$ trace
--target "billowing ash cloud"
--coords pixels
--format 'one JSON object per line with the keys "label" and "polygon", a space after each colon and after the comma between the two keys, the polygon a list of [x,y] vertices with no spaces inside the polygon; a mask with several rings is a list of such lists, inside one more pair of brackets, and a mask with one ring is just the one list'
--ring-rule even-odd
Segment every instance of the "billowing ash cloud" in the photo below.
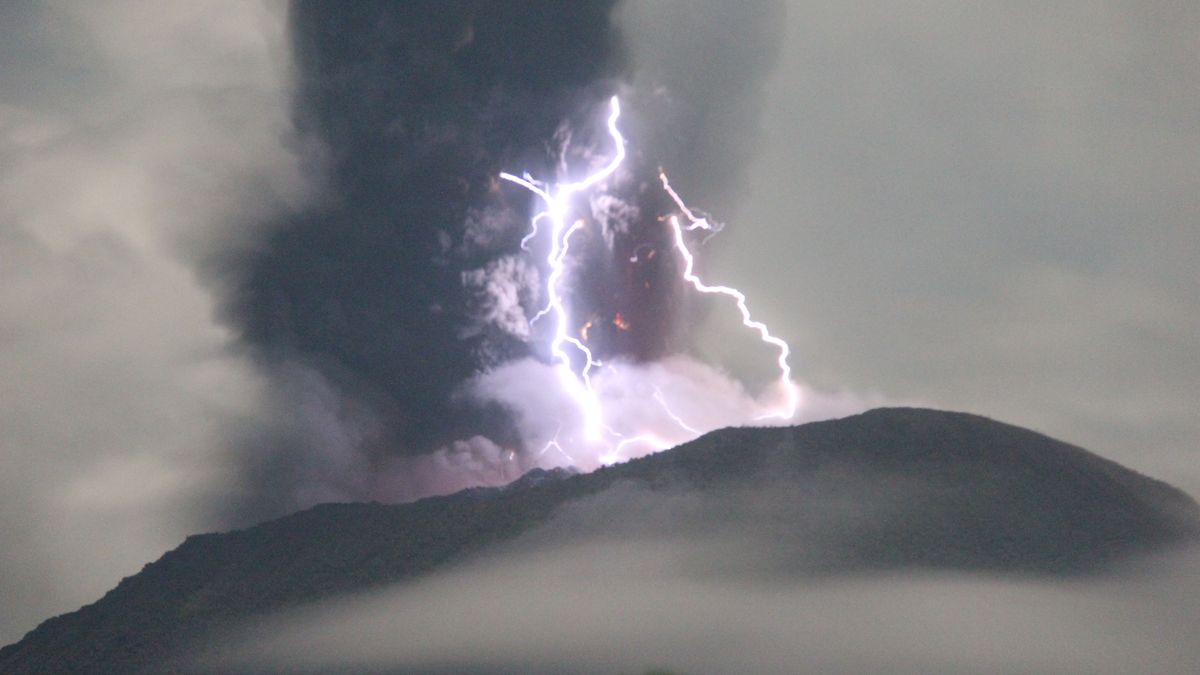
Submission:
{"label": "billowing ash cloud", "polygon": [[251,344],[270,357],[289,352],[319,365],[332,362],[360,386],[376,389],[395,402],[400,414],[389,416],[412,453],[461,435],[450,399],[456,385],[476,372],[483,350],[510,356],[525,353],[519,341],[472,329],[482,318],[472,313],[475,289],[463,289],[463,274],[483,273],[519,239],[526,203],[508,204],[495,187],[496,173],[510,164],[549,170],[553,158],[546,147],[565,118],[611,91],[616,37],[606,25],[611,2],[564,3],[360,3],[350,7],[301,2],[292,6],[290,21],[298,82],[295,113],[302,135],[319,148],[317,169],[324,182],[323,196],[314,207],[267,224],[269,235],[256,254],[221,268],[235,275],[226,315]]}
{"label": "billowing ash cloud", "polygon": [[[244,4],[215,0],[175,8],[141,0],[114,0],[83,5],[8,3],[0,11],[0,241],[1,441],[3,449],[0,600],[16,609],[0,619],[0,642],[52,613],[77,607],[191,532],[241,524],[332,499],[404,500],[474,485],[507,482],[533,466],[594,465],[598,458],[540,450],[561,431],[564,449],[578,414],[558,392],[542,325],[529,322],[545,301],[547,240],[523,240],[538,199],[497,177],[504,170],[556,180],[604,163],[613,149],[603,123],[609,96],[620,93],[631,156],[613,181],[579,200],[589,231],[575,241],[566,287],[579,325],[592,320],[589,342],[606,364],[594,382],[623,427],[661,426],[657,444],[630,447],[628,457],[750,415],[766,378],[743,380],[690,354],[688,324],[704,312],[732,312],[685,294],[676,268],[650,255],[667,243],[660,217],[669,205],[655,179],[660,164],[707,209],[724,209],[754,135],[753,105],[779,41],[778,2],[750,3],[731,13],[712,3],[622,4],[614,0],[465,1]],[[747,337],[748,351],[769,364],[772,356]],[[745,131],[726,146],[729,124]],[[652,26],[658,51],[646,51]]]}
{"label": "billowing ash cloud", "polygon": [[[660,165],[713,209],[732,203],[741,164],[754,145],[756,99],[780,39],[781,3],[770,1],[721,10],[720,3],[672,3],[642,7],[601,0],[570,2],[512,2],[293,3],[290,24],[297,80],[294,113],[307,157],[322,189],[310,206],[265,222],[261,245],[248,255],[215,256],[213,283],[225,292],[224,316],[264,366],[288,423],[243,449],[247,499],[235,507],[244,519],[331,499],[407,499],[472,484],[502,482],[535,465],[572,464],[586,467],[659,449],[710,428],[754,419],[764,381],[751,381],[749,394],[732,374],[688,356],[693,337],[688,330],[702,314],[721,311],[737,322],[736,308],[702,301],[686,289],[663,215],[676,208],[657,180]],[[603,122],[614,93],[627,102],[621,124],[630,154],[616,174],[574,204],[587,225],[573,238],[560,288],[569,296],[571,327],[606,366],[592,375],[614,439],[628,440],[620,452],[574,454],[567,446],[581,416],[553,370],[547,332],[553,317],[534,320],[547,301],[549,235],[528,237],[531,216],[543,206],[535,195],[498,177],[506,171],[548,181],[577,179],[611,159],[614,145]],[[822,399],[805,409],[847,411],[858,405]],[[640,419],[655,419],[658,431],[640,441]],[[649,51],[647,29],[666,35]],[[747,352],[760,356],[748,332]]]}

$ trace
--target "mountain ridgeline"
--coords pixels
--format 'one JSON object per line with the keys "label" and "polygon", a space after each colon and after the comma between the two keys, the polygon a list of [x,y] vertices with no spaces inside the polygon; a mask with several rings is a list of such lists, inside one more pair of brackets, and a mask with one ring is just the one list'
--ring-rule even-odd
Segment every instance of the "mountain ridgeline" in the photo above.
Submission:
{"label": "mountain ridgeline", "polygon": [[896,408],[794,427],[724,429],[665,452],[590,473],[536,472],[506,488],[476,489],[402,505],[328,504],[240,531],[193,536],[86,608],[44,622],[21,641],[0,650],[0,673],[138,672],[161,667],[214,632],[239,621],[341,594],[410,581],[534,536],[540,544],[605,535],[700,538],[732,533],[762,549],[755,564],[795,578],[903,570],[945,570],[1021,576],[1071,576],[1104,572],[1121,560],[1200,539],[1200,509],[1185,493],[1081,449],[1030,431],[968,414]]}

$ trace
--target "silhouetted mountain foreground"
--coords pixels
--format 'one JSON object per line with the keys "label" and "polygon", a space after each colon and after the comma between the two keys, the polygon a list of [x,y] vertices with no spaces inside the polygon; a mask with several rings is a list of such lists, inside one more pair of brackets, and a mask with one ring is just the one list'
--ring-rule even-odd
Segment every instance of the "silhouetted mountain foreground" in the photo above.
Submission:
{"label": "silhouetted mountain foreground", "polygon": [[181,647],[240,620],[338,594],[411,579],[456,562],[486,556],[490,549],[590,503],[625,503],[625,509],[603,510],[579,528],[561,527],[542,538],[589,536],[637,519],[643,533],[702,534],[715,513],[726,514],[714,527],[763,533],[776,549],[771,565],[790,575],[832,575],[895,569],[943,569],[1017,575],[1075,575],[1102,571],[1120,559],[1197,539],[1200,532],[1200,508],[1181,491],[1082,450],[1033,432],[972,415],[917,409],[879,409],[845,419],[778,428],[741,428],[716,431],[677,448],[586,475],[541,471],[505,489],[478,489],[403,505],[328,504],[240,531],[193,536],[88,607],[46,621],[19,642],[0,650],[0,673],[134,672],[168,663]]}

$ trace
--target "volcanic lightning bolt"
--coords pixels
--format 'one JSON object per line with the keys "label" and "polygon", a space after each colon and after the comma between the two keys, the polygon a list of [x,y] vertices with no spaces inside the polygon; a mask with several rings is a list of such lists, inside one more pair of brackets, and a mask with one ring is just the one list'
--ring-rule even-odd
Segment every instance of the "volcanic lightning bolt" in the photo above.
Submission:
{"label": "volcanic lightning bolt", "polygon": [[[589,348],[570,333],[569,315],[560,292],[560,286],[571,235],[582,226],[582,221],[576,221],[568,227],[567,223],[572,199],[577,195],[610,177],[624,161],[626,154],[625,141],[616,124],[620,116],[620,105],[617,96],[612,96],[610,103],[610,113],[607,124],[610,135],[615,145],[615,154],[606,166],[577,182],[540,187],[530,178],[501,173],[500,178],[516,183],[537,194],[545,202],[546,210],[533,217],[531,232],[522,241],[522,247],[526,247],[529,240],[537,235],[537,223],[545,218],[551,223],[551,249],[547,260],[551,273],[547,282],[548,306],[536,316],[535,320],[548,313],[554,314],[556,321],[549,351],[557,362],[558,374],[566,392],[575,400],[585,419],[585,437],[590,441],[600,440],[603,423],[601,406],[591,383],[590,370],[598,364]],[[578,377],[571,367],[571,359],[564,349],[565,343],[574,346],[584,357],[584,363]]]}
{"label": "volcanic lightning bolt", "polygon": [[[527,174],[520,176],[504,172],[499,177],[524,188],[540,198],[545,208],[532,217],[530,230],[521,241],[521,249],[530,251],[529,243],[548,229],[550,246],[545,262],[549,272],[545,286],[546,305],[529,321],[535,322],[545,317],[554,319],[549,350],[558,382],[578,410],[583,422],[582,443],[594,447],[601,465],[618,461],[629,446],[640,443],[659,451],[671,446],[672,441],[651,430],[626,435],[613,428],[592,380],[592,370],[601,365],[585,342],[575,337],[564,288],[565,264],[569,256],[571,237],[586,225],[584,219],[572,217],[573,203],[578,197],[612,177],[626,158],[626,142],[617,125],[621,112],[619,99],[614,96],[610,101],[607,130],[615,148],[613,155],[602,167],[575,182],[551,183],[537,180]],[[752,318],[743,293],[732,287],[707,285],[694,273],[694,258],[685,241],[684,231],[706,230],[710,238],[722,227],[691,210],[672,188],[665,174],[660,172],[661,185],[687,220],[686,228],[676,215],[666,219],[673,231],[674,245],[684,263],[682,279],[698,292],[732,298],[746,327],[756,331],[762,341],[778,351],[779,382],[784,392],[784,405],[753,419],[790,419],[796,414],[800,393],[792,380],[788,360],[790,350],[786,342],[770,333],[766,325]],[[689,425],[670,408],[661,390],[655,387],[653,396],[676,427],[695,437],[700,431]],[[542,448],[542,454],[551,449],[571,458],[561,443],[571,443],[557,434]],[[625,327],[619,313],[614,323],[620,330]],[[590,322],[581,330],[585,341]],[[570,350],[582,365],[575,367]]]}
{"label": "volcanic lightning bolt", "polygon": [[[779,383],[784,392],[785,402],[783,407],[755,418],[759,420],[775,418],[780,419],[790,419],[795,416],[799,400],[799,391],[791,379],[791,370],[788,360],[790,348],[786,342],[772,334],[764,323],[752,319],[745,295],[737,289],[725,286],[708,286],[694,272],[694,257],[686,245],[678,216],[670,216],[669,221],[673,230],[675,246],[686,262],[682,277],[699,292],[709,294],[718,294],[733,298],[742,318],[743,325],[758,332],[762,341],[778,349],[777,364],[780,370]],[[696,217],[670,185],[665,172],[660,171],[660,179],[664,188],[690,223],[688,229],[714,230],[706,219]]]}

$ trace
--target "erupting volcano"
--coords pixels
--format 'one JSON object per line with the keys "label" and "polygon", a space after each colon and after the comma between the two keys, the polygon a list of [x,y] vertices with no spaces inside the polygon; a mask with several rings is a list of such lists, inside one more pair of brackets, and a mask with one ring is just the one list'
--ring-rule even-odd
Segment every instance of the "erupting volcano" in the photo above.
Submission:
{"label": "erupting volcano", "polygon": [[[545,305],[528,320],[533,338],[544,341],[562,391],[575,405],[573,416],[559,420],[554,436],[546,440],[538,454],[539,458],[552,449],[571,463],[595,466],[666,448],[698,436],[701,431],[681,418],[660,388],[654,387],[648,405],[657,404],[662,414],[648,426],[638,426],[608,413],[600,378],[621,378],[627,371],[614,367],[604,370],[605,360],[627,356],[643,360],[661,349],[650,346],[664,343],[669,310],[656,321],[641,308],[651,306],[646,297],[657,290],[659,303],[675,299],[684,285],[702,294],[725,296],[735,304],[743,324],[778,352],[779,378],[771,395],[783,400],[766,405],[754,420],[791,420],[797,413],[799,390],[791,380],[788,343],[771,334],[766,324],[752,318],[745,295],[733,287],[707,285],[695,273],[695,259],[688,242],[689,234],[699,231],[706,240],[720,228],[692,211],[670,184],[664,171],[658,171],[662,189],[678,212],[648,218],[607,189],[627,157],[626,141],[618,126],[621,113],[619,98],[612,96],[606,126],[614,148],[601,167],[574,181],[550,182],[504,172],[500,177],[537,195],[544,208],[532,216],[530,231],[521,239],[521,248],[528,252],[544,238],[549,242],[543,268],[548,272],[542,293]],[[582,263],[573,255],[573,242],[589,235],[587,243],[609,255],[585,255]],[[578,281],[604,279],[607,268],[610,284],[584,293],[575,292],[588,288]],[[614,204],[627,219],[611,218]],[[602,271],[580,269],[598,261]],[[594,208],[598,203],[607,207],[607,212]],[[562,171],[571,173],[564,160]]]}

